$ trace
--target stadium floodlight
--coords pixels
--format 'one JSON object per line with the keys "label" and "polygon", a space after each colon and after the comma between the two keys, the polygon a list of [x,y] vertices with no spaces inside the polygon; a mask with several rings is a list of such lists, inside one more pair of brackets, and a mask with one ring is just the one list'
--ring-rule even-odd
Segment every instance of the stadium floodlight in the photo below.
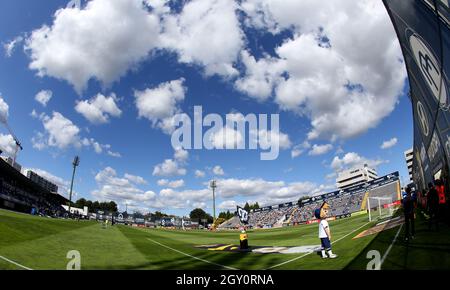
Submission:
{"label": "stadium floodlight", "polygon": [[213,196],[213,225],[215,221],[216,220],[215,203],[215,190],[217,187],[217,185],[216,180],[212,180],[210,183],[210,187],[212,188]]}
{"label": "stadium floodlight", "polygon": [[69,198],[69,216],[71,211],[72,195],[74,179],[76,168],[80,164],[80,160],[79,156],[75,156],[75,157],[72,163],[73,167],[73,171],[71,183]]}

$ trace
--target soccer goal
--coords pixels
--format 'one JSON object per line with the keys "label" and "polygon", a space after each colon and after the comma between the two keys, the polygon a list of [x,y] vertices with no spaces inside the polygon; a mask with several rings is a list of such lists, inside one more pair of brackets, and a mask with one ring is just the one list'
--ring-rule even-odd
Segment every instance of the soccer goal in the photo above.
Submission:
{"label": "soccer goal", "polygon": [[393,202],[392,197],[368,197],[367,200],[367,207],[368,211],[369,221],[378,220],[388,217],[392,216],[394,212]]}

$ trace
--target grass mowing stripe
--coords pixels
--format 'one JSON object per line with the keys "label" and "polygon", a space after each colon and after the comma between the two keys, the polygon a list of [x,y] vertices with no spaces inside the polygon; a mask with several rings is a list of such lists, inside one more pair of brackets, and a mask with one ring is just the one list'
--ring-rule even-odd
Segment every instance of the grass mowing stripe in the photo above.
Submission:
{"label": "grass mowing stripe", "polygon": [[18,263],[7,258],[0,255],[0,258],[8,262],[17,266],[26,270],[34,270]]}
{"label": "grass mowing stripe", "polygon": [[[264,270],[268,270],[284,265],[302,258],[314,252],[310,252],[303,255],[289,260],[276,265],[270,267]],[[372,222],[368,222],[366,223],[342,237],[333,242],[333,244],[334,244],[345,238],[351,234],[367,225]]]}
{"label": "grass mowing stripe", "polygon": [[383,256],[380,263],[380,270],[384,262],[391,250],[396,241],[401,230],[403,226],[403,224],[402,223],[398,230],[395,236],[387,250]]}
{"label": "grass mowing stripe", "polygon": [[212,262],[196,257],[178,250],[165,245],[153,240],[149,238],[147,238],[148,240],[161,246],[176,252],[186,256],[203,262],[214,265],[218,266],[231,270],[238,270],[238,269],[231,267],[223,265],[222,265]]}

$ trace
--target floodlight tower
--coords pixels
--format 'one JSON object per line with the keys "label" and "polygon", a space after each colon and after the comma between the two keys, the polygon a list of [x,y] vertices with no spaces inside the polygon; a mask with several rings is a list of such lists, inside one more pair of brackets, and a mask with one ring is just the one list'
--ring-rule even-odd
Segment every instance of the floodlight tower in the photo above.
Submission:
{"label": "floodlight tower", "polygon": [[72,194],[74,179],[76,168],[78,165],[79,167],[80,160],[79,156],[75,156],[75,157],[72,163],[73,167],[73,173],[71,183],[69,199],[69,216],[70,214],[72,199]]}
{"label": "floodlight tower", "polygon": [[210,183],[210,187],[212,188],[213,196],[213,225],[215,221],[216,220],[215,203],[215,190],[217,187],[217,185],[216,180],[213,179]]}

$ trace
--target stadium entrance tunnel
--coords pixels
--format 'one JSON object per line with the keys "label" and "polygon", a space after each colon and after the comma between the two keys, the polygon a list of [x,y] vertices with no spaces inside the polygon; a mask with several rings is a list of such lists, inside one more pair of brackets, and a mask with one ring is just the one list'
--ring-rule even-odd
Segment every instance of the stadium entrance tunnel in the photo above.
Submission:
{"label": "stadium entrance tunnel", "polygon": [[242,251],[238,245],[228,244],[212,244],[210,245],[196,245],[195,248],[202,249],[210,251],[225,252],[245,253],[268,254],[292,254],[309,253],[318,252],[322,249],[320,245],[295,246],[296,247],[272,246],[249,246],[249,248]]}

